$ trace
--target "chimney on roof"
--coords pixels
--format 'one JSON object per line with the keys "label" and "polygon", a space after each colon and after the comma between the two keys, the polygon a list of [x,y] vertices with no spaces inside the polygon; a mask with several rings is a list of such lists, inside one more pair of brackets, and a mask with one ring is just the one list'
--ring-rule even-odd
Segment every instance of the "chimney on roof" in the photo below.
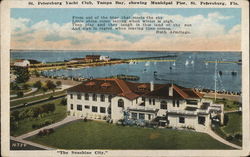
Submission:
{"label": "chimney on roof", "polygon": [[169,96],[173,96],[173,85],[172,83],[169,87]]}
{"label": "chimney on roof", "polygon": [[150,83],[150,91],[153,91],[154,89],[154,82],[152,80]]}

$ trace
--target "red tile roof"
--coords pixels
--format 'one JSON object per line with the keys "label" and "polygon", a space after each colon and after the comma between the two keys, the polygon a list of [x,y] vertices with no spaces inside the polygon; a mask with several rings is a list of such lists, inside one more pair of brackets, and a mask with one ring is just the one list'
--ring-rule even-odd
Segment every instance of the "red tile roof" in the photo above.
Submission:
{"label": "red tile roof", "polygon": [[[94,93],[103,94],[109,94],[113,95],[122,96],[132,100],[140,96],[148,97],[161,98],[180,99],[197,98],[201,98],[204,96],[203,95],[191,89],[182,87],[177,85],[173,85],[173,96],[169,96],[169,89],[171,85],[169,84],[154,84],[154,91],[150,91],[150,84],[148,83],[138,83],[130,82],[118,79],[108,78],[110,79],[96,79],[88,81],[68,89],[67,91],[72,92]],[[144,88],[144,90],[138,89],[142,87]]]}

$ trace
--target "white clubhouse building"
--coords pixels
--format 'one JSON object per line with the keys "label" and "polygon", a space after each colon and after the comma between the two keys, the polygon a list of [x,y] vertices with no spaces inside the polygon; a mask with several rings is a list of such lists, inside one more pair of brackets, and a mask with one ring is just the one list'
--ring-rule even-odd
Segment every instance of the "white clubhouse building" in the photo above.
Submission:
{"label": "white clubhouse building", "polygon": [[173,84],[163,84],[143,83],[138,83],[130,82],[118,79],[94,79],[92,80],[86,81],[76,86],[72,87],[67,90],[67,110],[71,116],[75,116],[90,119],[105,119],[108,117],[112,119],[114,123],[124,118],[124,113],[129,113],[129,119],[141,119],[147,121],[153,121],[157,120],[161,125],[177,128],[183,127],[186,128],[191,128],[197,130],[201,130],[208,129],[211,123],[212,119],[221,119],[220,123],[223,123],[224,115],[224,106],[221,104],[213,104],[212,100],[204,99],[202,94],[192,89],[183,87]]}

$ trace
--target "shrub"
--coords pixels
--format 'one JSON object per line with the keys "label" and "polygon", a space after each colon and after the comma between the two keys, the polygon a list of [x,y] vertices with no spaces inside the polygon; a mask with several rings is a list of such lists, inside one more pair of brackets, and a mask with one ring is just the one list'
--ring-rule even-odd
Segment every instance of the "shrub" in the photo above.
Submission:
{"label": "shrub", "polygon": [[49,98],[49,100],[52,100],[53,98],[52,94]]}
{"label": "shrub", "polygon": [[228,125],[227,124],[229,120],[229,118],[227,114],[225,114],[224,117],[224,125]]}
{"label": "shrub", "polygon": [[10,85],[10,89],[13,90],[20,90],[20,87],[16,84],[18,83],[11,82]]}
{"label": "shrub", "polygon": [[30,75],[27,67],[15,67],[15,69],[13,70],[15,70],[14,74],[17,76],[16,81],[18,83],[23,83],[28,81],[30,77]]}
{"label": "shrub", "polygon": [[24,95],[22,91],[18,91],[20,92],[17,92],[17,97],[23,97],[23,95]]}
{"label": "shrub", "polygon": [[33,113],[33,117],[38,117],[41,112],[41,108],[39,107],[34,107],[32,108],[34,115]]}
{"label": "shrub", "polygon": [[86,117],[84,118],[84,122],[87,122],[88,121]]}
{"label": "shrub", "polygon": [[11,116],[13,116],[14,120],[19,120],[19,117],[20,111],[16,110],[12,112],[11,111]]}
{"label": "shrub", "polygon": [[29,84],[25,84],[21,87],[26,90],[29,89],[30,85]]}
{"label": "shrub", "polygon": [[44,93],[48,91],[48,88],[46,87],[41,87],[41,88],[43,92]]}
{"label": "shrub", "polygon": [[27,113],[26,112],[27,118],[34,117],[34,112],[32,108],[30,109],[29,109]]}
{"label": "shrub", "polygon": [[33,85],[33,87],[40,89],[42,86],[42,84],[40,80],[38,81],[36,81]]}
{"label": "shrub", "polygon": [[240,133],[236,134],[235,133],[234,138],[235,138],[239,140],[242,140],[242,134],[238,134]]}
{"label": "shrub", "polygon": [[52,124],[54,121],[50,119],[47,119],[37,124],[32,124],[32,128],[39,128]]}
{"label": "shrub", "polygon": [[53,90],[53,93],[54,91],[56,87],[56,86],[53,81],[49,80],[46,82],[46,84],[47,88],[51,90]]}
{"label": "shrub", "polygon": [[48,135],[52,133],[54,133],[54,129],[52,128],[48,129],[46,129],[39,131],[38,136],[43,136]]}
{"label": "shrub", "polygon": [[38,77],[40,76],[40,73],[39,72],[35,70],[34,73],[35,76]]}
{"label": "shrub", "polygon": [[18,127],[18,122],[14,121],[10,121],[10,130],[13,131],[17,129]]}
{"label": "shrub", "polygon": [[56,81],[56,85],[59,86],[63,85],[62,84],[62,82],[60,81]]}
{"label": "shrub", "polygon": [[233,136],[230,135],[226,137],[227,142],[228,141],[232,141],[233,140]]}
{"label": "shrub", "polygon": [[55,104],[51,103],[49,104],[45,104],[41,106],[43,113],[54,112],[55,110]]}
{"label": "shrub", "polygon": [[18,114],[19,119],[24,119],[28,117],[27,112],[28,114],[29,109],[24,109],[26,110],[22,110],[19,114],[19,116]]}
{"label": "shrub", "polygon": [[53,121],[54,120],[48,119],[46,120],[42,123],[44,126],[54,123],[53,122]]}
{"label": "shrub", "polygon": [[36,124],[32,124],[32,128],[34,129],[38,128],[38,125]]}
{"label": "shrub", "polygon": [[60,104],[65,105],[67,105],[67,99],[65,98],[61,100]]}

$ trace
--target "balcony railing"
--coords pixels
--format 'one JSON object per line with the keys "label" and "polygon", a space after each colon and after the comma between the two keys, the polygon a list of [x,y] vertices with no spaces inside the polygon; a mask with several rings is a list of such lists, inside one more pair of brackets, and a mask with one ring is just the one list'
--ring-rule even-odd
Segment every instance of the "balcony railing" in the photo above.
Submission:
{"label": "balcony railing", "polygon": [[180,114],[187,115],[197,115],[197,112],[195,111],[179,110],[168,110],[168,113]]}
{"label": "balcony railing", "polygon": [[153,110],[154,112],[159,110],[158,109],[146,107],[144,106],[137,106],[135,107],[129,107],[126,109],[131,110],[136,110],[147,111],[151,111],[152,112]]}

